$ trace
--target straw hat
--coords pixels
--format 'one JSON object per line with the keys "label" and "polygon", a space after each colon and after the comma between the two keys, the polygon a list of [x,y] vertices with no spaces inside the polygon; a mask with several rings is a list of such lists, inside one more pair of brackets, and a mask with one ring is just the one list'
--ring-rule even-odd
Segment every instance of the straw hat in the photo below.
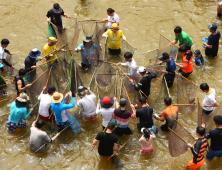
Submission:
{"label": "straw hat", "polygon": [[58,92],[55,92],[51,97],[51,101],[54,103],[60,103],[63,99],[63,94]]}
{"label": "straw hat", "polygon": [[22,102],[27,102],[29,100],[29,96],[25,93],[24,92],[20,93],[20,94],[16,99],[17,101]]}
{"label": "straw hat", "polygon": [[49,39],[47,41],[49,46],[53,46],[57,44],[58,42],[58,40],[54,37],[49,37]]}

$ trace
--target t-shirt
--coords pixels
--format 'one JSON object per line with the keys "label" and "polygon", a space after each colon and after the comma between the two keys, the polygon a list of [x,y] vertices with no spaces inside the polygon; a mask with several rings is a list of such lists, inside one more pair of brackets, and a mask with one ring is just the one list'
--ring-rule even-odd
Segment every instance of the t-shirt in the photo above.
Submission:
{"label": "t-shirt", "polygon": [[[115,12],[113,16],[108,16],[108,21],[114,21],[118,23],[119,23],[119,17]],[[112,23],[110,22],[108,22],[108,28],[109,30],[112,25]]]}
{"label": "t-shirt", "polygon": [[113,49],[120,49],[121,47],[121,38],[125,36],[124,35],[122,31],[123,30],[118,30],[118,31],[114,33],[110,28],[109,30],[108,30],[103,34],[109,35],[109,44],[108,48]]}
{"label": "t-shirt", "polygon": [[[203,101],[203,105],[210,105],[216,103],[216,96],[215,98],[216,94],[214,89],[210,89],[210,90],[209,94],[206,94],[204,100]],[[215,108],[213,107],[203,107],[204,110],[209,111],[211,111]]]}
{"label": "t-shirt", "polygon": [[154,147],[152,145],[152,140],[156,138],[155,134],[149,136],[151,137],[147,140],[143,135],[139,140],[139,141],[142,145],[142,149],[149,150]]}
{"label": "t-shirt", "polygon": [[183,31],[182,31],[179,37],[175,35],[175,40],[179,40],[179,44],[181,45],[187,43],[189,43],[185,46],[192,46],[193,43],[192,40],[188,34]]}
{"label": "t-shirt", "polygon": [[99,144],[98,151],[101,156],[111,156],[113,154],[113,150],[114,144],[115,142],[117,145],[118,139],[117,135],[116,135],[112,133],[100,132],[96,137],[96,138],[94,139],[99,140]]}
{"label": "t-shirt", "polygon": [[86,58],[90,58],[91,57],[87,55],[88,50],[87,52],[88,49],[89,51],[90,52],[88,53],[93,54],[93,50],[98,47],[93,43],[93,47],[92,45],[89,49],[88,47],[87,50],[84,48],[82,47],[84,47],[83,43],[81,44],[76,48],[83,48],[81,51],[81,63],[89,65],[87,64],[90,64],[90,60]]}
{"label": "t-shirt", "polygon": [[[43,48],[45,56],[56,50],[56,45],[52,46],[50,46],[47,44],[49,43],[45,44],[44,48]],[[55,54],[51,57],[46,58],[46,61],[51,60],[53,61],[51,61],[47,64],[51,65],[57,60],[53,60],[52,59],[56,59],[56,55]]]}
{"label": "t-shirt", "polygon": [[212,130],[208,133],[206,134],[206,138],[211,139],[211,143],[210,148],[214,151],[222,151],[222,128],[217,128],[213,130]]}
{"label": "t-shirt", "polygon": [[117,127],[122,128],[127,128],[129,123],[129,118],[132,118],[133,116],[134,115],[130,112],[126,110],[122,110],[119,108],[117,109],[115,109],[113,115],[117,118],[115,118],[117,123]]}
{"label": "t-shirt", "polygon": [[187,53],[183,55],[182,61],[182,65],[187,67],[185,68],[187,69],[183,69],[181,70],[185,73],[191,73],[193,70],[193,64],[192,63],[193,55],[191,51],[187,51]]}
{"label": "t-shirt", "polygon": [[90,91],[90,95],[86,95],[86,97],[84,97],[78,101],[78,98],[76,98],[77,104],[78,106],[82,107],[83,113],[84,116],[88,116],[95,115],[96,113],[96,108],[94,100],[96,99],[96,97],[94,93]]}
{"label": "t-shirt", "polygon": [[62,27],[62,21],[61,16],[64,15],[64,11],[62,9],[62,12],[57,14],[56,12],[55,14],[51,8],[47,13],[47,15],[46,15],[48,18],[51,17],[51,22],[56,25],[60,27]]}
{"label": "t-shirt", "polygon": [[162,117],[158,119],[161,120],[166,120],[166,125],[171,128],[173,127],[174,123],[174,119],[178,119],[178,116],[179,110],[177,106],[173,106],[171,105],[167,107],[167,108],[162,111]]}
{"label": "t-shirt", "polygon": [[40,100],[39,109],[39,114],[45,117],[49,117],[51,104],[52,103],[51,100],[51,96],[48,94],[44,94],[43,91],[42,91],[38,98],[39,102]]}
{"label": "t-shirt", "polygon": [[[47,134],[47,133],[34,127],[32,127],[30,128],[31,132],[30,137],[30,142],[29,147],[30,145],[30,150],[34,152],[40,148],[41,146],[47,142],[50,143],[52,142],[52,140]],[[38,153],[43,151],[46,148],[44,147],[42,148],[38,151]]]}
{"label": "t-shirt", "polygon": [[127,74],[131,79],[136,80],[140,77],[140,76],[137,71],[137,65],[134,59],[132,57],[132,61],[131,62],[121,63],[121,65],[127,67],[128,65],[128,73]]}
{"label": "t-shirt", "polygon": [[153,108],[150,106],[146,106],[148,107],[142,107],[136,111],[136,117],[139,117],[140,119],[140,123],[141,127],[151,128],[153,125],[153,118],[152,120]]}
{"label": "t-shirt", "polygon": [[175,63],[174,58],[170,56],[171,60],[172,61],[166,62],[166,71],[169,71],[167,72],[169,73],[164,75],[169,79],[174,79],[175,77],[176,64]]}
{"label": "t-shirt", "polygon": [[206,47],[205,51],[207,54],[210,53],[214,52],[218,52],[219,44],[219,40],[221,36],[220,32],[217,30],[217,34],[216,35],[210,34],[210,36],[208,38],[208,43],[206,44],[211,45],[212,45],[212,48],[211,49]]}
{"label": "t-shirt", "polygon": [[36,66],[36,61],[37,63],[38,59],[29,57],[28,55],[25,60],[25,69],[28,73],[29,72],[34,69],[30,68],[33,66]]}
{"label": "t-shirt", "polygon": [[0,63],[3,63],[3,61],[1,60],[6,59],[5,54],[4,48],[0,46]]}

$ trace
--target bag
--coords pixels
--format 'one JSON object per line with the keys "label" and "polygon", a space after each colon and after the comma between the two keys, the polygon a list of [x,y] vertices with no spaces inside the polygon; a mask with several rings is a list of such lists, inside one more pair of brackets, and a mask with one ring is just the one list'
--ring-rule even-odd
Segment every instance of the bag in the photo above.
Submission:
{"label": "bag", "polygon": [[218,3],[218,8],[222,9],[222,0],[220,0]]}

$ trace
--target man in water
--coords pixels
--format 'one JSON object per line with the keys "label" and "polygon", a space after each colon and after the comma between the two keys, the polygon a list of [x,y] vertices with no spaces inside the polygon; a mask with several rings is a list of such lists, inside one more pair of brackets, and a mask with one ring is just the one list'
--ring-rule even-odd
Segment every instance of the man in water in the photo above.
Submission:
{"label": "man in water", "polygon": [[[3,72],[3,63],[8,66],[12,69],[14,69],[14,66],[7,62],[6,59],[5,53],[11,54],[10,53],[7,49],[6,51],[6,48],[10,42],[9,41],[8,39],[2,39],[0,49],[0,85],[3,85],[7,83],[5,82],[3,76],[2,78],[1,72]],[[0,86],[0,94],[4,96],[8,96],[8,94],[5,90],[5,88],[8,86],[4,85],[6,86]]]}
{"label": "man in water", "polygon": [[108,21],[108,29],[110,29],[113,23],[114,23],[118,24],[119,27],[119,17],[115,12],[116,11],[111,8],[108,8],[107,11],[108,18],[104,18],[103,21]]}
{"label": "man in water", "polygon": [[179,46],[182,47],[180,46],[184,46],[188,49],[186,50],[191,50],[191,47],[193,43],[192,40],[188,34],[183,31],[182,32],[182,28],[178,26],[174,29],[175,36],[175,40],[174,41],[169,43],[168,46],[172,46],[170,45],[175,44],[178,42],[179,39]]}
{"label": "man in water", "polygon": [[[175,77],[175,75],[176,65],[173,57],[169,56],[169,54],[167,53],[163,53],[162,56],[159,56],[158,59],[162,61],[157,64],[161,64],[160,65],[164,62],[166,62],[166,70],[162,70],[163,73],[165,73],[164,76],[166,80],[168,87],[171,87],[173,84]],[[164,82],[164,77],[163,80]]]}
{"label": "man in water", "polygon": [[219,46],[219,40],[221,36],[220,32],[216,29],[218,28],[216,24],[211,24],[213,25],[209,25],[208,28],[209,29],[211,33],[209,37],[208,38],[208,43],[204,42],[206,43],[202,43],[206,46],[205,51],[205,55],[210,56],[214,57],[213,58],[217,57],[218,50]]}
{"label": "man in water", "polygon": [[118,24],[114,23],[110,29],[105,32],[102,36],[107,38],[108,36],[109,38],[109,43],[108,50],[110,55],[117,55],[121,54],[121,39],[122,37],[125,41],[126,39],[126,38],[123,33],[122,30],[119,30]]}
{"label": "man in water", "polygon": [[63,9],[62,9],[58,3],[56,3],[52,6],[54,7],[48,11],[46,17],[47,22],[51,22],[55,25],[62,28],[63,27],[62,22],[61,16],[63,16],[67,18],[68,18],[68,15],[64,13]]}
{"label": "man in water", "polygon": [[165,124],[161,126],[161,130],[166,132],[170,132],[169,131],[168,127],[172,128],[174,124],[174,119],[178,119],[178,116],[179,110],[177,106],[172,106],[172,102],[171,98],[167,97],[164,100],[164,102],[167,108],[166,109],[162,111],[162,117],[160,117],[156,114],[154,115],[156,119],[162,121],[166,120],[166,123]]}
{"label": "man in water", "polygon": [[129,76],[129,77],[137,82],[139,82],[140,75],[139,74],[137,71],[137,65],[134,59],[132,58],[133,56],[131,52],[126,52],[124,55],[124,56],[126,63],[117,63],[117,67],[118,66],[128,67],[128,71],[127,76]]}
{"label": "man in water", "polygon": [[141,91],[142,95],[143,96],[147,98],[149,97],[150,93],[151,81],[152,79],[157,77],[158,76],[154,73],[150,72],[147,73],[145,67],[141,66],[143,67],[139,67],[139,72],[142,77],[142,78],[138,84],[137,87],[133,81],[133,79],[130,79],[130,81],[132,84],[135,90],[140,91]]}
{"label": "man in water", "polygon": [[210,115],[213,110],[215,106],[218,106],[218,102],[217,104],[216,99],[215,95],[216,97],[215,89],[209,88],[208,84],[207,83],[203,83],[200,85],[200,89],[203,90],[201,91],[205,93],[205,97],[203,103],[203,107],[202,112],[207,115]]}

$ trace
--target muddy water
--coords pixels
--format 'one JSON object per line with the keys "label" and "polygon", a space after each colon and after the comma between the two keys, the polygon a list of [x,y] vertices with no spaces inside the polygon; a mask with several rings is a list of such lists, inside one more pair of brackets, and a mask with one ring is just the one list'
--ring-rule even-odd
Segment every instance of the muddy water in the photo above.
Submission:
{"label": "muddy water", "polygon": [[[59,2],[68,15],[84,20],[89,19],[101,19],[106,17],[106,9],[110,7],[114,8],[120,17],[120,26],[128,40],[138,49],[134,56],[137,63],[140,66],[149,61],[141,54],[147,51],[158,48],[159,40],[159,33],[163,34],[173,40],[174,36],[173,30],[175,26],[179,25],[192,37],[194,44],[192,48],[204,51],[201,45],[201,37],[210,35],[207,26],[212,23],[216,23],[221,31],[222,25],[221,21],[216,19],[216,3],[204,0],[191,0],[187,1],[171,0],[164,1],[150,0],[120,0],[116,1],[100,0],[73,1],[69,0]],[[0,134],[0,169],[87,169],[115,169],[110,162],[99,156],[96,149],[91,153],[92,142],[97,133],[101,131],[101,118],[99,117],[96,121],[87,123],[80,121],[80,124],[83,130],[79,135],[65,134],[53,143],[45,152],[38,154],[33,153],[28,149],[28,144],[30,132],[29,128],[36,117],[35,115],[27,119],[27,128],[20,129],[11,134],[6,130],[6,123],[7,117],[1,117],[0,120],[1,129]],[[46,42],[47,24],[45,20],[45,16],[48,10],[52,7],[53,1],[49,0],[45,1],[41,0],[38,1],[12,0],[5,1],[1,0],[0,37],[10,39],[8,50],[19,56],[15,59],[17,68],[23,67],[24,60],[30,50],[36,47],[42,50],[43,46]],[[131,120],[129,126],[134,132],[124,152],[118,154],[118,156],[124,164],[123,169],[184,169],[183,167],[191,158],[191,152],[189,151],[185,154],[176,158],[171,157],[168,150],[168,134],[160,131],[153,143],[155,149],[150,155],[144,155],[139,152],[141,147],[138,141],[141,135],[136,129],[137,120]],[[205,67],[200,69],[195,67],[190,79],[197,84],[207,82],[211,87],[216,89],[218,102],[222,99],[221,74],[222,69],[221,64],[221,57],[215,60],[205,58]],[[195,111],[190,117],[180,116],[179,120],[195,136],[195,128],[197,125],[197,117]],[[0,104],[0,115],[7,113],[14,93],[10,92],[11,95],[5,101]],[[201,169],[209,170],[212,169],[220,169],[219,159],[215,159],[210,163],[205,163]],[[176,84],[170,92],[175,103],[176,101]],[[160,103],[154,109],[155,113],[160,113],[164,107],[159,107],[164,103]],[[128,138],[125,136],[118,139],[120,145],[126,142]],[[202,102],[205,95],[198,90],[197,95]],[[55,135],[55,132],[50,132],[48,124],[45,129],[50,136]],[[160,127],[161,123],[155,121],[156,127]],[[7,79],[11,79],[11,77],[5,75]],[[220,49],[219,56],[222,54]],[[0,96],[0,100],[4,99]]]}

